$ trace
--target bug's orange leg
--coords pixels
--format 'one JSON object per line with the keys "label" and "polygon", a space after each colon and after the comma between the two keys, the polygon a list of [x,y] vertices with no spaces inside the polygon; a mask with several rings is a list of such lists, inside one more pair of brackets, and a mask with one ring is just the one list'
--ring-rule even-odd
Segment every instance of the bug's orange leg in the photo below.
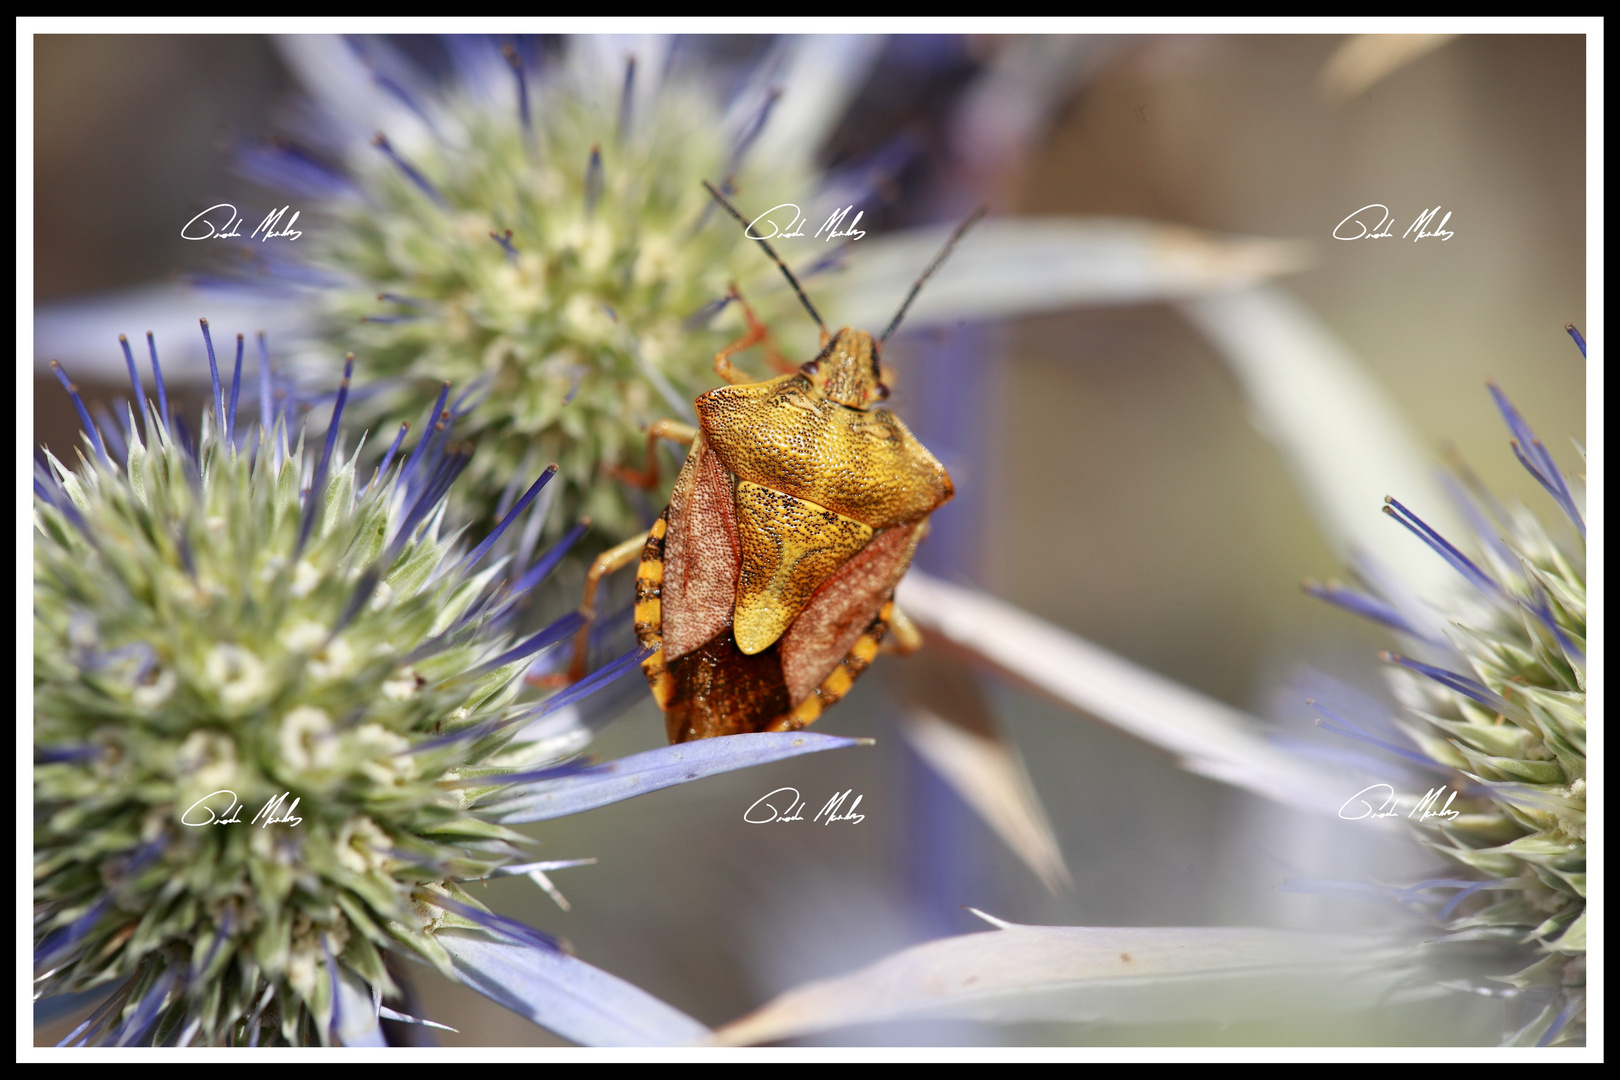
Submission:
{"label": "bug's orange leg", "polygon": [[636,486],[646,489],[656,488],[659,482],[659,462],[656,450],[656,440],[664,439],[690,447],[697,437],[698,431],[696,427],[674,420],[665,419],[654,422],[647,430],[647,466],[645,470],[639,471],[616,465],[610,470],[612,475]]}
{"label": "bug's orange leg", "polygon": [[603,577],[629,564],[638,558],[647,540],[647,533],[642,533],[600,554],[587,573],[582,604],[578,610],[584,619],[576,634],[572,660],[565,677],[559,679],[555,674],[529,680],[535,685],[554,687],[570,685],[584,678],[590,633],[596,614],[595,603],[597,591]]}
{"label": "bug's orange leg", "polygon": [[888,633],[881,645],[883,651],[896,653],[904,655],[913,653],[922,648],[924,641],[921,632],[897,604],[892,607],[888,623]]}
{"label": "bug's orange leg", "polygon": [[740,304],[749,329],[745,333],[716,354],[714,368],[717,375],[734,385],[756,381],[735,368],[729,357],[758,344],[763,344],[767,362],[780,373],[790,373],[797,370],[797,366],[784,359],[776,347],[768,329],[756,317],[733,283],[728,292],[728,296]]}

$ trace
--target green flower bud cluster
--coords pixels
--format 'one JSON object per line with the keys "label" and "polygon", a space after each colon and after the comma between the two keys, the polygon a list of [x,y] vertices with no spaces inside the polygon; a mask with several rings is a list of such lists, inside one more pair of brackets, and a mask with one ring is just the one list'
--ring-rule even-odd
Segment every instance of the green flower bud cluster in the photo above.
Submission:
{"label": "green flower bud cluster", "polygon": [[1394,720],[1423,756],[1460,774],[1459,799],[1418,816],[1429,846],[1479,876],[1473,880],[1429,882],[1417,888],[1457,889],[1434,914],[1446,931],[1438,945],[1473,943],[1472,959],[1484,962],[1479,948],[1498,948],[1521,969],[1462,984],[1472,991],[1541,1005],[1509,1042],[1542,1046],[1584,1041],[1587,935],[1587,643],[1586,527],[1579,485],[1572,485],[1508,399],[1492,385],[1497,405],[1515,436],[1514,453],[1566,514],[1559,531],[1545,527],[1527,508],[1505,508],[1464,468],[1460,494],[1476,524],[1477,554],[1471,558],[1393,498],[1384,509],[1450,564],[1469,585],[1443,613],[1444,626],[1434,624],[1434,612],[1406,611],[1332,587],[1311,590],[1407,632],[1420,643],[1422,659],[1386,653],[1393,689],[1407,712]]}
{"label": "green flower bud cluster", "polygon": [[206,417],[197,442],[152,409],[143,441],[132,415],[122,464],[96,442],[72,469],[54,457],[36,475],[34,578],[34,875],[38,997],[112,985],[114,994],[81,1032],[88,1041],[231,1045],[326,1042],[340,985],[388,994],[395,986],[382,962],[385,952],[410,950],[450,974],[450,960],[433,935],[483,909],[456,885],[510,861],[523,837],[480,816],[473,799],[498,775],[546,757],[540,744],[511,744],[510,714],[528,658],[513,659],[488,585],[501,566],[476,570],[438,529],[461,449],[366,474],[330,435],[324,448],[288,447],[283,426],[237,450]]}
{"label": "green flower bud cluster", "polygon": [[1429,818],[1435,849],[1493,882],[1481,898],[1459,906],[1444,925],[1457,939],[1534,946],[1539,958],[1505,980],[1516,988],[1552,990],[1546,1007],[1516,1037],[1533,1045],[1552,1029],[1561,1043],[1583,1038],[1586,936],[1586,641],[1585,539],[1562,546],[1525,510],[1507,517],[1501,546],[1484,544],[1494,577],[1511,601],[1452,618],[1449,637],[1465,658],[1478,685],[1453,690],[1408,668],[1393,672],[1409,715],[1402,725],[1428,756],[1467,775],[1487,796],[1467,799],[1459,816]]}
{"label": "green flower bud cluster", "polygon": [[744,164],[711,90],[670,77],[638,116],[613,95],[570,85],[537,85],[531,120],[511,105],[498,109],[459,88],[427,103],[435,136],[397,147],[381,135],[345,163],[361,195],[333,198],[299,244],[308,266],[338,283],[317,293],[324,316],[320,352],[353,351],[367,381],[382,388],[355,411],[358,422],[418,420],[445,381],[473,389],[477,406],[458,422],[458,435],[480,445],[457,496],[476,532],[494,525],[509,478],[551,460],[560,464],[560,508],[548,517],[548,536],[581,517],[591,519],[603,539],[616,540],[646,526],[647,508],[610,470],[644,465],[645,425],[663,417],[691,418],[691,399],[718,384],[712,365],[717,351],[746,328],[738,313],[717,314],[734,282],[768,281],[770,312],[796,314],[791,298],[743,230],[715,207],[701,185],[705,179],[783,203],[803,188],[803,177],[770,174],[770,163]]}

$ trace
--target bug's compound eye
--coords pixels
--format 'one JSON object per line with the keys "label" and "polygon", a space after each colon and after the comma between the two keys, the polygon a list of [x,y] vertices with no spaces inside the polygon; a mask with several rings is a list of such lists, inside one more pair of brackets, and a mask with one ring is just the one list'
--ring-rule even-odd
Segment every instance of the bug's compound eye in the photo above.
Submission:
{"label": "bug's compound eye", "polygon": [[879,382],[876,386],[874,397],[880,401],[887,400],[891,393],[890,389],[885,383]]}
{"label": "bug's compound eye", "polygon": [[820,370],[820,364],[819,359],[814,359],[802,365],[802,370],[805,374],[812,375],[818,374]]}

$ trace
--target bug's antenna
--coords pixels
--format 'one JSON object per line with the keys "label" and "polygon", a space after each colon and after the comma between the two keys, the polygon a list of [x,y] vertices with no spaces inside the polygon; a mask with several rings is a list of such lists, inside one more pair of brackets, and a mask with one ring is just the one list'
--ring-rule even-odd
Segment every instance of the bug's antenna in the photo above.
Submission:
{"label": "bug's antenna", "polygon": [[912,287],[893,319],[878,340],[879,345],[883,344],[899,325],[904,315],[924,284],[939,267],[965,232],[988,212],[988,205],[981,205],[954,231],[938,254],[923,272]]}
{"label": "bug's antenna", "polygon": [[749,234],[749,224],[721,192],[705,180],[703,185],[713,198],[718,202],[744,227],[745,233],[760,245],[784,274],[801,302],[824,334],[828,334],[827,327],[791,271],[770,245],[766,239]]}

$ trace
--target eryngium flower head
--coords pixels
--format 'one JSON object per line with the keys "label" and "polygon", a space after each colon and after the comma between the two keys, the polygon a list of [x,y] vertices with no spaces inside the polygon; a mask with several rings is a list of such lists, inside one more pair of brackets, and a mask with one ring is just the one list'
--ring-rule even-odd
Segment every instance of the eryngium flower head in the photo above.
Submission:
{"label": "eryngium flower head", "polygon": [[[531,656],[577,624],[573,618],[514,645],[503,630],[514,594],[489,587],[500,569],[439,534],[445,494],[466,456],[431,430],[407,456],[396,441],[373,470],[361,470],[336,437],[347,378],[323,444],[288,446],[285,425],[244,440],[233,429],[237,401],[204,418],[196,441],[166,406],[119,433],[85,423],[87,457],[35,470],[34,648],[36,987],[40,997],[112,984],[113,997],[72,1039],[118,1043],[322,1043],[338,1032],[376,1026],[370,994],[391,992],[384,952],[411,952],[451,974],[451,959],[434,932],[491,919],[455,882],[485,877],[515,856],[522,837],[479,813],[475,798],[545,757],[541,744],[511,742],[520,722],[574,692],[526,709],[514,699]],[[127,454],[107,450],[112,439],[127,439]]]}
{"label": "eryngium flower head", "polygon": [[646,57],[613,67],[583,44],[544,59],[474,38],[449,43],[459,78],[443,87],[390,57],[382,44],[353,42],[346,61],[409,104],[394,117],[373,120],[392,129],[338,137],[321,130],[343,173],[337,177],[287,143],[255,148],[244,154],[249,174],[303,196],[303,236],[285,250],[302,262],[282,274],[289,282],[314,283],[322,313],[319,354],[354,351],[370,384],[386,379],[393,388],[361,406],[358,417],[397,420],[418,417],[445,381],[471,388],[476,405],[461,429],[481,447],[458,491],[478,531],[494,523],[510,476],[551,459],[560,465],[561,504],[552,524],[589,516],[603,537],[617,539],[647,525],[647,511],[610,472],[615,465],[643,465],[646,425],[663,417],[691,418],[691,399],[714,384],[715,352],[745,329],[742,318],[720,317],[733,282],[769,281],[777,302],[785,297],[766,260],[700,186],[704,179],[757,196],[758,210],[793,201],[808,187],[802,160],[762,160],[747,152],[770,114],[772,95],[743,95],[729,116],[705,71],[663,72]]}
{"label": "eryngium flower head", "polygon": [[1323,596],[1406,632],[1423,659],[1386,652],[1396,693],[1408,711],[1399,724],[1425,756],[1466,776],[1454,818],[1443,814],[1424,819],[1433,847],[1479,876],[1477,880],[1430,883],[1452,891],[1433,916],[1449,933],[1442,941],[1496,943],[1518,958],[1524,967],[1466,987],[1480,993],[1523,998],[1539,1006],[1510,1042],[1542,1045],[1580,1043],[1585,1032],[1586,872],[1586,530],[1579,487],[1572,485],[1508,399],[1494,385],[1489,388],[1514,437],[1513,452],[1569,519],[1550,530],[1525,508],[1506,509],[1464,469],[1460,498],[1476,526],[1476,558],[1471,558],[1398,501],[1389,498],[1385,510],[1446,560],[1471,587],[1436,628],[1430,613],[1397,608],[1334,586],[1307,586]]}

